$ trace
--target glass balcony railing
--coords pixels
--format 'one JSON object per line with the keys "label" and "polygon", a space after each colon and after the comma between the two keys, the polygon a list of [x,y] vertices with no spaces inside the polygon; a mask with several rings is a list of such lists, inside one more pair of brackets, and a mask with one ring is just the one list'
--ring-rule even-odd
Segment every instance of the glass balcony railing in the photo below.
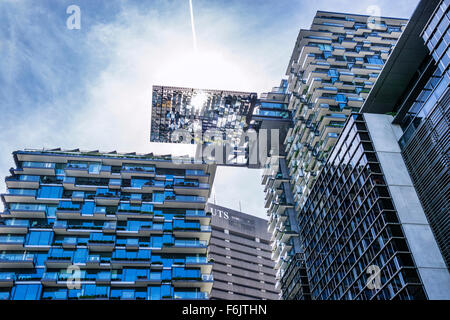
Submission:
{"label": "glass balcony railing", "polygon": [[0,255],[0,261],[15,262],[35,262],[36,257],[35,256],[34,254],[4,254]]}
{"label": "glass balcony railing", "polygon": [[110,179],[109,181],[109,185],[112,186],[121,186],[121,179]]}
{"label": "glass balcony railing", "polygon": [[0,273],[0,281],[11,280],[15,280],[16,278],[16,277],[15,273],[9,272],[5,273]]}
{"label": "glass balcony railing", "polygon": [[36,196],[36,191],[38,190],[28,189],[8,189],[8,193],[9,195],[24,196]]}
{"label": "glass balcony railing", "polygon": [[17,227],[29,227],[30,223],[28,220],[20,220],[12,219],[8,219],[0,223],[0,225],[10,226]]}
{"label": "glass balcony railing", "polygon": [[17,211],[46,211],[46,205],[38,204],[23,204],[15,203],[10,205],[10,210]]}
{"label": "glass balcony railing", "polygon": [[98,256],[88,256],[88,258],[86,260],[87,263],[99,263],[101,262],[101,258]]}
{"label": "glass balcony railing", "polygon": [[64,177],[63,182],[65,184],[75,184],[75,177]]}
{"label": "glass balcony railing", "polygon": [[177,291],[179,292],[175,292],[173,298],[176,299],[190,299],[188,300],[195,299],[208,299],[209,297],[208,293],[206,292],[185,292]]}
{"label": "glass balcony railing", "polygon": [[211,230],[211,226],[203,225],[200,226],[200,231],[207,232],[211,232],[212,228]]}
{"label": "glass balcony railing", "polygon": [[165,197],[166,202],[167,201],[171,201],[190,202],[204,202],[206,201],[204,197],[197,196],[179,195],[169,195]]}
{"label": "glass balcony railing", "polygon": [[186,175],[193,176],[201,176],[205,175],[204,171],[202,170],[186,170]]}
{"label": "glass balcony railing", "polygon": [[33,182],[39,182],[40,180],[40,176],[23,175],[19,175],[19,176],[10,177],[6,178],[6,181],[16,181]]}
{"label": "glass balcony railing", "polygon": [[65,238],[62,243],[64,245],[77,245],[77,238],[75,237],[71,237],[69,238]]}
{"label": "glass balcony railing", "polygon": [[202,281],[213,281],[214,279],[213,274],[202,274],[201,277]]}
{"label": "glass balcony railing", "polygon": [[55,167],[55,163],[36,162],[31,162],[27,161],[29,162],[23,162],[22,164],[22,168],[39,168],[50,169],[54,169]]}
{"label": "glass balcony railing", "polygon": [[201,217],[206,216],[206,213],[202,210],[186,210],[186,216],[190,216]]}
{"label": "glass balcony railing", "polygon": [[185,259],[185,263],[188,264],[205,263],[207,263],[207,257],[186,257]]}
{"label": "glass balcony railing", "polygon": [[172,244],[176,247],[205,247],[207,246],[207,242],[203,240],[175,240],[174,244]]}
{"label": "glass balcony railing", "polygon": [[138,166],[124,165],[122,168],[123,171],[139,172],[150,173],[155,173],[155,167],[151,166]]}

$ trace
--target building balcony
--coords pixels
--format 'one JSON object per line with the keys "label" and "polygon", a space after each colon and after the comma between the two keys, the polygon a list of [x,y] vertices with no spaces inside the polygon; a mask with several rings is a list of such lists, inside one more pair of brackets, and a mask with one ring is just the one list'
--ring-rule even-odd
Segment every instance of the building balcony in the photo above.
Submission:
{"label": "building balcony", "polygon": [[106,193],[104,194],[100,194],[96,195],[94,199],[96,204],[102,206],[116,206],[119,204],[120,200],[120,196],[112,193]]}
{"label": "building balcony", "polygon": [[196,220],[205,225],[209,225],[211,220],[211,216],[212,216],[211,212],[206,212],[203,210],[186,210],[185,219],[186,220]]}
{"label": "building balcony", "polygon": [[126,258],[115,257],[111,258],[111,266],[116,267],[150,267],[151,263],[149,258]]}
{"label": "building balcony", "polygon": [[0,235],[3,234],[10,234],[8,233],[15,234],[26,234],[28,231],[28,221],[26,221],[26,225],[17,223],[18,224],[5,224],[5,222],[0,222]]}
{"label": "building balcony", "polygon": [[203,291],[210,292],[212,288],[214,280],[212,274],[202,274],[201,276],[197,278],[181,277],[176,277],[172,278],[172,285],[176,288],[199,288]]}
{"label": "building balcony", "polygon": [[85,267],[91,269],[107,268],[107,269],[111,267],[111,259],[109,258],[102,258],[99,256],[95,255],[91,255],[90,257],[89,255],[85,262]]}
{"label": "building balcony", "polygon": [[49,165],[48,167],[42,166],[34,166],[24,167],[21,169],[16,169],[14,170],[14,174],[28,175],[43,176],[55,176],[56,174],[55,170],[55,166],[52,162],[52,164],[47,164]]}
{"label": "building balcony", "polygon": [[364,101],[364,99],[359,97],[348,97],[348,106],[353,107],[361,107]]}
{"label": "building balcony", "polygon": [[4,255],[0,256],[0,268],[3,269],[30,269],[35,267],[36,258],[34,255],[30,254],[22,254],[24,255],[10,256]]}
{"label": "building balcony", "polygon": [[121,178],[124,179],[129,179],[134,175],[136,175],[148,177],[155,177],[156,175],[155,169],[151,167],[138,166],[130,167],[132,166],[127,166],[122,168],[121,173]]}
{"label": "building balcony", "polygon": [[[11,189],[9,194],[4,194],[0,195],[5,199],[6,202],[11,203],[35,203],[36,201],[36,196],[37,190],[18,190],[24,193],[16,193],[13,191],[18,191],[15,189]],[[26,194],[25,191],[26,191],[28,192]]]}
{"label": "building balcony", "polygon": [[46,267],[49,268],[66,268],[73,264],[72,259],[71,257],[55,257],[49,256],[45,262]]}
{"label": "building balcony", "polygon": [[89,240],[88,245],[90,252],[111,252],[114,250],[115,246],[115,241],[113,240]]}
{"label": "building balcony", "polygon": [[281,248],[280,244],[279,246],[278,244],[272,252],[271,257],[272,262],[273,261],[276,261],[278,258],[280,254]]}
{"label": "building balcony", "polygon": [[24,247],[24,237],[22,236],[13,236],[7,237],[9,236],[4,237],[2,236],[0,240],[0,250],[22,250]]}
{"label": "building balcony", "polygon": [[46,217],[46,206],[44,205],[38,205],[30,204],[29,206],[13,207],[6,211],[2,214],[2,217],[7,218],[30,218],[45,219]]}
{"label": "building balcony", "polygon": [[153,211],[130,210],[123,209],[118,209],[116,213],[116,216],[121,219],[124,219],[120,216],[123,216],[127,218],[143,218],[150,219],[154,218],[154,214]]}
{"label": "building balcony", "polygon": [[185,173],[185,177],[188,178],[194,178],[192,179],[203,177],[209,177],[209,173],[205,173],[203,170],[187,169]]}
{"label": "building balcony", "polygon": [[134,236],[145,237],[150,236],[154,234],[163,234],[164,230],[163,229],[163,225],[161,224],[153,224],[153,226],[149,220],[149,224],[140,226],[138,230],[117,229],[116,233],[117,235],[128,236]]}
{"label": "building balcony", "polygon": [[77,246],[77,239],[76,237],[72,237],[70,238],[65,238],[61,244],[61,246],[65,249],[75,249]]}
{"label": "building balcony", "polygon": [[267,229],[268,233],[272,233],[274,230],[276,223],[276,219],[273,217],[276,215],[271,215],[272,218],[269,220],[268,227]]}
{"label": "building balcony", "polygon": [[329,133],[325,135],[325,139],[323,140],[322,147],[323,150],[328,150],[333,146],[334,146],[339,136],[339,134],[338,133],[330,132]]}
{"label": "building balcony", "polygon": [[81,216],[81,208],[64,208],[58,207],[56,213],[56,217],[59,219],[79,219]]}
{"label": "building balcony", "polygon": [[209,293],[207,292],[181,292],[179,291],[174,293],[173,297],[171,296],[162,297],[162,300],[208,300],[209,298]]}
{"label": "building balcony", "polygon": [[176,196],[170,196],[165,198],[164,202],[164,206],[168,208],[180,208],[197,209],[201,209],[203,208],[206,201],[204,197],[194,196],[174,195]]}
{"label": "building balcony", "polygon": [[10,288],[13,286],[16,279],[16,277],[15,273],[11,273],[6,273],[0,274],[0,288]]}
{"label": "building balcony", "polygon": [[207,242],[203,240],[204,241],[186,240],[176,240],[175,243],[165,243],[161,249],[162,254],[163,253],[183,253],[202,254],[206,254],[207,248]]}
{"label": "building balcony", "polygon": [[287,254],[292,248],[292,246],[291,242],[287,241],[289,242],[281,243],[281,248],[280,255],[283,256]]}
{"label": "building balcony", "polygon": [[197,238],[202,241],[206,241],[208,243],[211,236],[211,226],[201,225],[198,229],[196,228],[188,228],[174,227],[173,230],[173,235],[177,237],[184,238]]}
{"label": "building balcony", "polygon": [[152,279],[151,277],[145,276],[138,276],[135,281],[135,286],[138,287],[146,287],[150,285],[161,285],[162,280],[159,278]]}
{"label": "building balcony", "polygon": [[197,260],[198,261],[192,260],[188,260],[188,258],[185,262],[185,266],[188,268],[199,268],[203,274],[210,274],[212,270],[214,263],[205,261]]}
{"label": "building balcony", "polygon": [[16,176],[8,177],[5,179],[6,185],[8,189],[16,189],[20,188],[29,189],[38,189],[40,184],[40,177],[38,176],[31,176],[24,175],[20,176]]}

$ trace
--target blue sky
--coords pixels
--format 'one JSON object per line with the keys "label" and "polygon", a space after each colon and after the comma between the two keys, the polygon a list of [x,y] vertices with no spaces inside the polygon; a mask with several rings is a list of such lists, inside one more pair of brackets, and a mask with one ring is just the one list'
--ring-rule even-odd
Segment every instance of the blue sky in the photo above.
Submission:
{"label": "blue sky", "polygon": [[[24,148],[64,148],[99,149],[103,151],[172,153],[183,154],[188,150],[179,145],[164,146],[149,143],[151,85],[157,84],[216,89],[242,90],[262,93],[277,85],[284,75],[299,29],[309,27],[317,10],[347,12],[366,14],[370,5],[378,5],[382,15],[409,18],[417,4],[418,0],[380,1],[359,1],[335,0],[331,1],[281,0],[266,1],[244,0],[193,0],[198,52],[194,52],[190,20],[189,0],[0,0],[0,193],[5,192],[4,178],[13,164],[11,152]],[[244,169],[219,168],[214,189],[217,204],[239,209],[239,200],[245,212],[265,217],[260,171]],[[81,10],[81,30],[69,30],[66,26],[68,5],[78,5]]]}

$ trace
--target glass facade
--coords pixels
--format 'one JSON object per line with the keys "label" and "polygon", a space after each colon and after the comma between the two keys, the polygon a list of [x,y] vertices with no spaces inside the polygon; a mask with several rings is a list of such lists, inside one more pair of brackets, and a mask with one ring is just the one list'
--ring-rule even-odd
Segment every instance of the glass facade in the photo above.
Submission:
{"label": "glass facade", "polygon": [[[300,236],[305,252],[306,270],[313,299],[350,300],[425,299],[426,295],[417,269],[400,222],[380,164],[362,114],[355,114],[347,123],[336,145],[312,188],[311,193],[298,216]],[[372,288],[368,285],[370,281],[368,268],[374,265],[380,269],[380,288]]]}
{"label": "glass facade", "polygon": [[18,151],[13,154],[17,166],[6,180],[8,190],[6,194],[1,195],[5,208],[0,218],[0,299],[23,300],[56,299],[208,299],[213,280],[211,272],[212,264],[207,257],[207,247],[211,236],[210,215],[204,211],[216,167],[204,164],[197,164],[190,159],[173,162],[171,158],[145,155],[51,150],[45,151]]}

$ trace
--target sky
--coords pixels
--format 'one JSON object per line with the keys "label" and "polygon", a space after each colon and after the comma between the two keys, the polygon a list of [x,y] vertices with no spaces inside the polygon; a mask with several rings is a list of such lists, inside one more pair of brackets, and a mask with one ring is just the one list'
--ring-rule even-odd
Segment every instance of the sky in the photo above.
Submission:
{"label": "sky", "polygon": [[[0,0],[0,193],[6,193],[4,181],[14,163],[11,152],[26,148],[55,148],[147,153],[181,155],[191,151],[188,146],[150,143],[151,85],[162,85],[243,91],[263,93],[278,85],[283,78],[299,29],[309,28],[317,10],[371,14],[368,10],[375,5],[379,8],[382,16],[409,18],[419,0],[318,0],[314,1],[304,0],[192,0],[196,35],[196,51],[193,41],[189,0]],[[260,170],[240,168],[220,167],[217,172],[210,200],[220,205],[265,218],[264,197]],[[72,13],[65,12],[71,4],[80,7],[80,29],[69,29],[66,24]]]}

